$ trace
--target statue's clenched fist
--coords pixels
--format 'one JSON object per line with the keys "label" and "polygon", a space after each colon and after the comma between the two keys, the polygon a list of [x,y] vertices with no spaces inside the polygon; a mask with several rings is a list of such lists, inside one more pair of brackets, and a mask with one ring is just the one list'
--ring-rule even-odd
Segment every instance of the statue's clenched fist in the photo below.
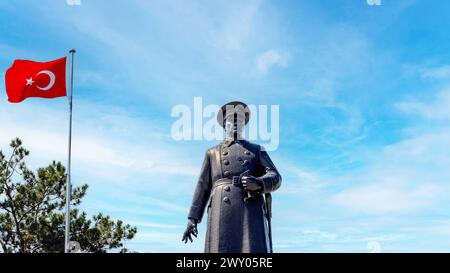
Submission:
{"label": "statue's clenched fist", "polygon": [[252,176],[243,176],[241,180],[243,186],[246,191],[255,192],[261,191],[263,188],[263,183],[259,178]]}

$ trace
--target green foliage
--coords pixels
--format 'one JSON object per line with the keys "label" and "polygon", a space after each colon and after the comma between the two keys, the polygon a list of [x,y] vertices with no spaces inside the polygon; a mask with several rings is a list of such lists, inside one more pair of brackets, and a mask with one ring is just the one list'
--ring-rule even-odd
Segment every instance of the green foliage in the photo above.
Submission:
{"label": "green foliage", "polygon": [[[15,252],[64,252],[65,195],[66,180],[67,176],[65,167],[59,162],[53,162],[47,167],[38,169],[35,173],[27,168],[25,159],[30,153],[23,147],[21,139],[16,139],[11,142],[12,154],[7,158],[0,149],[0,252],[8,253]],[[80,243],[81,249],[88,252],[105,252],[109,250],[124,252],[128,251],[123,245],[123,241],[132,239],[137,232],[137,228],[124,224],[121,220],[114,221],[100,213],[90,219],[85,212],[80,212],[77,207],[86,193],[88,185],[72,188],[71,208],[71,240]]]}

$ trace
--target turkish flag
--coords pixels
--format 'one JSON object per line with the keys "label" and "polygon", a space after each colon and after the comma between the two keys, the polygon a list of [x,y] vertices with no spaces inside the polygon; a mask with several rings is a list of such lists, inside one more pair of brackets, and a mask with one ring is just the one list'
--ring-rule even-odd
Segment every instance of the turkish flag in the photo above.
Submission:
{"label": "turkish flag", "polygon": [[66,57],[60,59],[48,62],[37,62],[26,60],[15,60],[12,66],[7,71],[5,75],[6,90],[8,97],[8,101],[12,103],[18,103],[30,97],[53,98],[66,96]]}

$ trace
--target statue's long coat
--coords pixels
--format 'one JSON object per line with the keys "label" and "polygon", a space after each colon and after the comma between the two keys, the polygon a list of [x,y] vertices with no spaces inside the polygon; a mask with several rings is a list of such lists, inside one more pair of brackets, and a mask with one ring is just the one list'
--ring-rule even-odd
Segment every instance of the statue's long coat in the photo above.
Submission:
{"label": "statue's long coat", "polygon": [[[244,140],[227,140],[220,144],[211,148],[206,153],[188,217],[201,221],[206,208],[208,214],[205,247],[205,252],[236,253],[267,253],[269,244],[266,220],[264,214],[264,203],[263,194],[277,190],[281,183],[281,177],[265,150],[260,146]],[[244,201],[247,193],[243,188],[238,177],[247,170],[250,175],[261,178],[263,182],[263,190],[253,198]]]}

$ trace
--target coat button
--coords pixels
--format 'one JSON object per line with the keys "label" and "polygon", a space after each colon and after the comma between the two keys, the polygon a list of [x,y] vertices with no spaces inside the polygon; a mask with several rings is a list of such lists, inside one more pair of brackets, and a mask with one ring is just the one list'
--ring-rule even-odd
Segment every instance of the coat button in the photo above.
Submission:
{"label": "coat button", "polygon": [[246,150],[245,153],[246,155],[250,155],[251,154],[250,151]]}
{"label": "coat button", "polygon": [[227,176],[231,173],[229,171],[225,171],[224,174],[224,176]]}
{"label": "coat button", "polygon": [[227,197],[224,197],[223,200],[223,201],[227,203],[231,200]]}
{"label": "coat button", "polygon": [[229,165],[230,164],[229,160],[225,160],[223,161],[225,165]]}
{"label": "coat button", "polygon": [[228,155],[228,151],[223,151],[222,154],[223,156],[227,156]]}
{"label": "coat button", "polygon": [[230,186],[227,186],[223,189],[228,192],[230,191]]}

